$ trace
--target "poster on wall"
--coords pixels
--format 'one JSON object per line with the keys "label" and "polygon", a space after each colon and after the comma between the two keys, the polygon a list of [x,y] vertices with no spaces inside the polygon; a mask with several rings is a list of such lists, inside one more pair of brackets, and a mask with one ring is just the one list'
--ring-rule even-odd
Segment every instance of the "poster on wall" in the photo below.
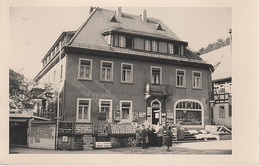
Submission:
{"label": "poster on wall", "polygon": [[73,133],[78,134],[93,134],[93,123],[75,123],[75,132]]}
{"label": "poster on wall", "polygon": [[114,121],[120,121],[120,110],[114,110]]}
{"label": "poster on wall", "polygon": [[133,121],[136,122],[138,121],[139,113],[139,112],[140,111],[137,110],[133,111]]}
{"label": "poster on wall", "polygon": [[151,116],[152,114],[152,108],[151,107],[147,107],[147,116]]}

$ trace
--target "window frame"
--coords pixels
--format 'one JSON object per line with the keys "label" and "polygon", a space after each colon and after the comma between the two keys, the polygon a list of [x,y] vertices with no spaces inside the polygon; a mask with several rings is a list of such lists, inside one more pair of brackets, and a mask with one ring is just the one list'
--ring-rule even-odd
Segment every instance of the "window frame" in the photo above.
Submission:
{"label": "window frame", "polygon": [[[121,63],[121,83],[133,83],[133,64],[131,63]],[[123,78],[123,66],[125,65],[130,65],[131,66],[130,75],[130,81],[124,81]],[[125,68],[124,70],[126,70]]]}
{"label": "window frame", "polygon": [[[192,71],[192,88],[195,89],[202,89],[202,72],[200,71]],[[199,84],[200,82],[199,86],[195,85],[197,86],[194,85],[195,81],[194,83],[195,79],[194,81],[195,77],[194,75],[195,73],[199,73],[200,75],[199,80]]]}
{"label": "window frame", "polygon": [[[182,88],[186,88],[186,70],[180,69],[176,69],[176,87]],[[183,85],[178,85],[178,71],[183,71],[184,72],[183,79]]]}
{"label": "window frame", "polygon": [[[101,60],[100,65],[100,81],[111,82],[113,82],[113,71],[114,73],[113,68],[113,63],[114,62],[110,61]],[[110,63],[111,64],[111,68],[109,69],[111,69],[110,74],[110,79],[104,79],[102,78],[103,70],[103,63]]]}
{"label": "window frame", "polygon": [[113,109],[112,105],[113,103],[111,99],[99,99],[99,114],[101,111],[101,107],[102,101],[109,102],[110,102],[110,106],[109,107],[110,109],[109,114],[109,118],[105,120],[108,120],[108,122],[112,122],[112,107]]}
{"label": "window frame", "polygon": [[[153,51],[153,52],[158,52],[159,49],[158,49],[158,46],[159,45],[157,40],[151,40],[151,51]],[[154,46],[154,43],[155,43],[155,46]],[[156,46],[156,47],[155,47]]]}
{"label": "window frame", "polygon": [[[125,122],[132,122],[133,118],[132,119],[133,105],[133,101],[129,100],[120,100],[120,121]],[[129,119],[122,119],[123,114],[122,107],[123,109],[122,104],[123,103],[126,102],[130,103],[129,112]]]}
{"label": "window frame", "polygon": [[[224,105],[220,105],[219,108],[219,117],[221,118],[225,118],[225,114],[226,110],[225,112],[225,106]],[[221,108],[222,106],[223,108],[224,109]]]}
{"label": "window frame", "polygon": [[152,45],[151,47],[151,43],[152,43],[150,39],[144,39],[145,44],[144,45],[144,50],[147,51],[151,51]]}
{"label": "window frame", "polygon": [[[91,112],[91,98],[77,98],[77,107],[76,112],[77,110],[76,115],[76,121],[79,122],[90,122]],[[88,101],[89,102],[88,109],[88,118],[86,119],[79,119],[79,102],[83,100]]]}
{"label": "window frame", "polygon": [[[92,80],[92,66],[93,62],[92,59],[83,58],[79,58],[78,71],[78,79],[81,80]],[[81,62],[82,61],[89,61],[90,62],[89,73],[90,73],[89,76],[90,74],[89,78],[85,77],[80,77]]]}
{"label": "window frame", "polygon": [[168,54],[174,54],[174,44],[172,43],[168,43],[167,50]]}
{"label": "window frame", "polygon": [[[156,66],[152,66],[150,67],[150,71],[151,75],[150,73],[150,78],[151,84],[156,85],[162,85],[162,67]],[[153,69],[159,69],[160,70],[160,74],[159,83],[153,83]]]}

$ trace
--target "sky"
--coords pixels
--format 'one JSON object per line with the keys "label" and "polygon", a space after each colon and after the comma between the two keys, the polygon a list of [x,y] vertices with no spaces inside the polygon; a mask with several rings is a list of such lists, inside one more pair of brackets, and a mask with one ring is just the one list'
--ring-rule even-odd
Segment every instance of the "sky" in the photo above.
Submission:
{"label": "sky", "polygon": [[[87,19],[89,15],[89,7],[10,7],[9,17],[10,45],[9,67],[24,74],[27,78],[32,79],[35,77],[42,68],[41,60],[63,31],[77,30]],[[153,17],[162,20],[180,39],[189,43],[189,48],[196,51],[203,47],[207,47],[208,43],[213,43],[219,39],[226,39],[229,35],[228,31],[231,27],[231,8],[205,8],[193,8],[187,7],[183,8],[165,7],[122,7],[122,12],[141,15],[143,9],[147,9],[147,17]],[[101,7],[113,10],[117,10],[117,7]]]}

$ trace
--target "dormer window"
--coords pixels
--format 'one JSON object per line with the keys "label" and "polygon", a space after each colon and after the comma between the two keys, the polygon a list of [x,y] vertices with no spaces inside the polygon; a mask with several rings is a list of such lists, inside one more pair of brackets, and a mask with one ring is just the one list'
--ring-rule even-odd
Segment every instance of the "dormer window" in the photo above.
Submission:
{"label": "dormer window", "polygon": [[152,41],[152,51],[157,52],[158,48],[158,44],[157,41],[153,40]]}
{"label": "dormer window", "polygon": [[125,36],[119,35],[114,35],[114,46],[121,47],[125,47]]}
{"label": "dormer window", "polygon": [[160,24],[159,23],[156,27],[156,30],[161,30],[162,31],[163,30]]}
{"label": "dormer window", "polygon": [[131,37],[126,37],[126,48],[133,48],[133,38]]}

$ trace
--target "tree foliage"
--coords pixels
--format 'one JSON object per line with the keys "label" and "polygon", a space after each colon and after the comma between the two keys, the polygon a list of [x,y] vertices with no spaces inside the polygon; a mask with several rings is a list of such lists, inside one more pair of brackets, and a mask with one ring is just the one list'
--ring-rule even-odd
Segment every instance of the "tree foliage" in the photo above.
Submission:
{"label": "tree foliage", "polygon": [[225,46],[230,45],[230,37],[226,38],[225,40],[221,39],[218,39],[216,42],[208,44],[209,45],[205,48],[203,47],[197,51],[197,54],[200,55],[210,52]]}
{"label": "tree foliage", "polygon": [[18,109],[20,110],[25,108],[29,108],[31,107],[30,103],[31,99],[31,94],[29,90],[29,88],[30,82],[26,79],[24,75],[20,73],[13,70],[14,69],[9,69],[9,108],[12,109]]}

